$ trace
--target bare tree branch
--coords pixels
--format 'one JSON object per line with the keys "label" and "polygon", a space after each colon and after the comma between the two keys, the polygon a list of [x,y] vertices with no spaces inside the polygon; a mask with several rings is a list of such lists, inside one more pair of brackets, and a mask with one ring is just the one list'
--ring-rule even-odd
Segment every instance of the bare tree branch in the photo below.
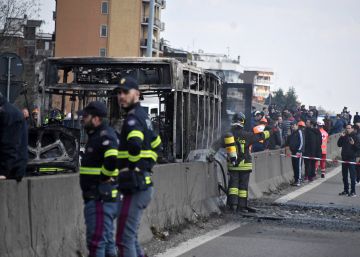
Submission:
{"label": "bare tree branch", "polygon": [[0,0],[0,49],[7,45],[11,44],[14,38],[22,32],[24,23],[26,19],[30,19],[34,17],[39,13],[40,9],[40,4],[39,0]]}

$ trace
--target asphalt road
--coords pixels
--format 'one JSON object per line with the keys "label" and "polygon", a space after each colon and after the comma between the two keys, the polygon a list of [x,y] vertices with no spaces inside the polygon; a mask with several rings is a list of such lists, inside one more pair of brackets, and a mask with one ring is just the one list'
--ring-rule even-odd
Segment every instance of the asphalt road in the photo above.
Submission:
{"label": "asphalt road", "polygon": [[295,204],[299,205],[306,204],[315,205],[319,205],[331,207],[346,208],[355,208],[360,210],[360,183],[356,187],[357,193],[357,197],[353,198],[344,196],[340,196],[337,194],[343,191],[342,177],[341,172],[335,176],[331,178],[325,182],[311,190],[305,193],[300,195],[287,203],[291,204]]}
{"label": "asphalt road", "polygon": [[241,227],[235,230],[191,250],[180,256],[185,257],[218,257],[222,256],[227,257],[304,257],[306,256],[311,257],[360,257],[360,232],[343,232],[325,231],[278,226],[279,225],[250,224]]}
{"label": "asphalt road", "polygon": [[[259,219],[239,219],[239,227],[209,239],[203,239],[195,240],[196,243],[183,244],[167,255],[162,256],[201,257],[296,257],[360,257],[360,186],[357,186],[358,197],[352,198],[337,195],[342,189],[341,171],[334,169],[332,177],[322,183],[318,180],[314,185],[309,184],[292,192],[292,197],[284,203],[285,207],[276,207],[281,210],[287,208],[287,214],[292,205],[296,207],[286,221],[263,221]],[[301,207],[308,205],[313,206],[311,210]],[[319,213],[318,217],[312,217],[313,213]],[[352,208],[351,212],[345,211]],[[316,206],[320,206],[318,210]]]}

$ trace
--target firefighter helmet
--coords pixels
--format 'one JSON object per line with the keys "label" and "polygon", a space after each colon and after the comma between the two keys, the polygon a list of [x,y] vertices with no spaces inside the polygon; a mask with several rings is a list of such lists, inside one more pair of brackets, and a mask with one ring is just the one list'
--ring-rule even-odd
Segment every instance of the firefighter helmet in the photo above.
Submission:
{"label": "firefighter helmet", "polygon": [[235,127],[238,126],[242,128],[244,128],[244,126],[246,121],[246,117],[242,112],[238,112],[233,115],[232,120],[231,126]]}
{"label": "firefighter helmet", "polygon": [[55,124],[59,124],[61,123],[63,119],[63,115],[62,115],[60,110],[56,109],[52,109],[49,113],[49,114],[46,118],[44,124],[46,125]]}

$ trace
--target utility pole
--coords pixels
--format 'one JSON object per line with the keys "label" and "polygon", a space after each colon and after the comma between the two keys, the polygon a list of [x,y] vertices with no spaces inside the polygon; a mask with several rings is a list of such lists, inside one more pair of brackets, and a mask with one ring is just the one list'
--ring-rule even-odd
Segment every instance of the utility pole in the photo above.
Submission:
{"label": "utility pole", "polygon": [[146,56],[148,57],[152,57],[153,41],[153,36],[154,18],[154,14],[155,0],[150,0],[149,7],[149,13],[148,30],[147,45],[147,49]]}
{"label": "utility pole", "polygon": [[8,59],[8,69],[7,84],[7,101],[10,102],[10,94],[11,78],[11,59],[14,58],[9,56]]}

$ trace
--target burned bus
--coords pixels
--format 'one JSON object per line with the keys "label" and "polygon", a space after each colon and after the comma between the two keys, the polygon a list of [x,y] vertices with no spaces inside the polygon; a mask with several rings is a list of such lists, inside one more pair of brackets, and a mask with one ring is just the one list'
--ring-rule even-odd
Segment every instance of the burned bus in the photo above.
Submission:
{"label": "burned bus", "polygon": [[[162,138],[163,144],[163,159],[170,162],[183,161],[192,150],[208,148],[221,132],[222,81],[216,75],[198,68],[182,63],[174,59],[162,58],[107,58],[87,57],[85,58],[49,58],[46,63],[45,82],[41,89],[42,94],[41,101],[41,113],[46,113],[55,108],[59,109],[63,114],[67,114],[67,127],[76,127],[81,129],[76,113],[93,100],[99,100],[104,102],[108,105],[110,125],[120,131],[123,118],[123,113],[117,102],[114,91],[122,77],[131,76],[137,80],[143,97],[143,106],[147,109],[155,128]],[[85,143],[85,140],[81,139],[80,144]]]}

